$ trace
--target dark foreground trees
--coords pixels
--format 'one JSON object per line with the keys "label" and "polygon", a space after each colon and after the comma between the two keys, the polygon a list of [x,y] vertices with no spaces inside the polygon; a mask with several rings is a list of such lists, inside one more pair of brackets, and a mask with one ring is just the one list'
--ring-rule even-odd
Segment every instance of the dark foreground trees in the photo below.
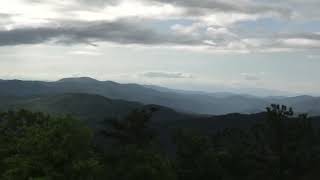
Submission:
{"label": "dark foreground trees", "polygon": [[23,110],[16,112],[9,112],[1,114],[0,119],[1,123],[0,128],[0,160],[1,179],[14,179],[12,180],[25,179],[90,179],[94,177],[100,169],[100,165],[98,161],[91,150],[90,146],[92,138],[91,130],[78,121],[69,117],[61,118],[52,118],[41,113],[34,113]]}
{"label": "dark foreground trees", "polygon": [[173,146],[164,148],[160,145],[161,138],[150,125],[151,112],[138,110],[131,113],[123,119],[110,120],[103,127],[99,128],[99,132],[91,130],[85,124],[70,117],[56,118],[40,113],[34,113],[22,110],[17,112],[8,112],[0,114],[0,179],[17,180],[43,179],[48,180],[68,179],[98,180],[102,179],[121,180],[139,180],[143,179],[150,180],[174,179],[189,180],[257,180],[307,180],[320,179],[320,137],[319,130],[314,128],[306,115],[294,116],[292,109],[277,105],[273,105],[267,109],[267,121],[256,124],[249,129],[227,129],[211,134],[207,134],[190,129],[182,129],[174,131],[172,138]]}
{"label": "dark foreground trees", "polygon": [[113,180],[130,179],[137,180],[146,179],[150,180],[175,179],[175,172],[173,166],[173,161],[169,160],[156,143],[154,132],[150,131],[147,125],[151,115],[148,111],[134,111],[122,120],[114,120],[110,121],[110,126],[101,134],[105,141],[100,142],[108,145],[97,145],[93,131],[86,126],[81,122],[70,117],[58,118],[54,118],[41,113],[34,113],[23,110],[16,112],[8,112],[0,114],[0,179],[15,180],[76,180],[115,179]]}
{"label": "dark foreground trees", "polygon": [[139,180],[143,179],[150,180],[176,180],[176,175],[172,160],[167,157],[163,149],[159,145],[155,132],[150,126],[150,121],[152,116],[153,108],[151,111],[141,110],[136,110],[130,113],[123,119],[115,119],[109,120],[106,129],[102,131],[102,135],[109,140],[108,144],[109,146],[102,152],[103,162],[106,162],[106,167],[111,173],[106,175],[107,179],[116,180]]}
{"label": "dark foreground trees", "polygon": [[247,130],[233,129],[227,129],[211,136],[207,136],[202,134],[195,134],[189,131],[179,131],[176,141],[178,145],[177,157],[178,167],[178,174],[181,179],[217,179],[252,180],[256,179],[265,180],[309,180],[318,179],[320,176],[319,167],[320,169],[320,146],[319,139],[320,141],[319,131],[313,128],[309,119],[304,115],[294,118],[292,110],[288,109],[284,106],[272,105],[268,110],[268,118],[267,122],[262,122]]}

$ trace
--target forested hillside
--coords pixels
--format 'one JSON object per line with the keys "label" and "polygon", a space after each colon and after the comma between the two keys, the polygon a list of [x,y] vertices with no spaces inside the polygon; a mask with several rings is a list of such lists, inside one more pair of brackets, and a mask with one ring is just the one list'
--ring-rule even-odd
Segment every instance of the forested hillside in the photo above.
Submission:
{"label": "forested hillside", "polygon": [[259,97],[241,94],[237,94],[225,92],[209,93],[197,92],[181,91],[151,86],[147,86],[135,84],[122,84],[110,81],[100,81],[90,78],[68,78],[53,82],[31,81],[9,80],[0,81],[0,100],[5,102],[7,97],[17,97],[21,98],[33,96],[50,96],[60,94],[80,93],[104,96],[104,97],[112,99],[121,99],[121,100],[138,102],[145,105],[154,104],[168,107],[180,112],[202,114],[221,115],[229,113],[246,113],[244,114],[257,113],[263,111],[265,107],[273,103],[280,104],[285,104],[294,108],[295,108],[297,113],[307,113],[311,115],[320,115],[320,98],[309,96],[285,97]]}
{"label": "forested hillside", "polygon": [[[70,117],[55,117],[40,113],[34,113],[25,110],[4,112],[0,114],[0,178],[6,180],[28,180],[32,179],[71,180],[81,179],[85,180],[104,179],[125,180],[142,179],[154,180],[169,179],[176,180],[215,179],[226,180],[235,179],[251,180],[255,179],[268,180],[274,179],[293,180],[317,179],[320,175],[317,167],[320,167],[320,131],[306,115],[292,118],[293,110],[284,106],[272,105],[266,112],[260,115],[252,116],[234,114],[227,117],[215,117],[210,124],[206,124],[206,130],[212,128],[212,131],[203,131],[202,127],[193,126],[181,127],[171,125],[161,130],[152,122],[152,115],[157,112],[157,107],[152,107],[142,110],[135,110],[123,117],[107,119],[97,129],[90,127],[84,122]],[[242,127],[226,126],[216,129],[215,124],[238,118],[238,122],[246,118],[249,123]],[[162,130],[166,130],[168,137],[163,138],[161,134]],[[198,124],[204,123],[198,120]]]}

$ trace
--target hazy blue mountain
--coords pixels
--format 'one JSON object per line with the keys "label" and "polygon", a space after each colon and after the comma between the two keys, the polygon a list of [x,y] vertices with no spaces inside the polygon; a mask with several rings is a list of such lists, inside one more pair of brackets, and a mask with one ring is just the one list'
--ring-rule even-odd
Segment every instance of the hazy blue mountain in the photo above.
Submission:
{"label": "hazy blue mountain", "polygon": [[319,97],[305,96],[296,96],[298,97],[294,97],[284,98],[277,101],[280,104],[285,104],[291,107],[296,110],[297,113],[306,113],[312,116],[319,115],[320,113],[320,99]]}
{"label": "hazy blue mountain", "polygon": [[214,92],[196,91],[183,90],[177,89],[173,89],[159,86],[153,85],[143,85],[148,88],[149,88],[162,92],[170,92],[183,94],[200,95],[204,95],[211,96],[219,98],[222,98],[236,95],[240,95],[250,97],[256,97],[251,95],[245,94],[238,94],[230,92],[223,92],[217,91],[219,92]]}
{"label": "hazy blue mountain", "polygon": [[[94,94],[113,99],[115,99],[138,102],[146,105],[149,104],[154,104],[167,107],[178,111],[187,113],[210,114],[218,115],[237,112],[238,113],[257,113],[263,111],[265,107],[273,103],[283,104],[294,107],[297,112],[307,112],[313,115],[320,115],[320,106],[319,108],[320,99],[315,97],[309,96],[285,97],[259,97],[243,94],[237,94],[226,92],[209,93],[203,92],[175,90],[154,86],[149,86],[134,84],[122,84],[110,81],[100,81],[86,77],[80,78],[67,78],[54,82],[28,81],[21,81],[17,80],[5,81],[7,80],[0,81],[0,97],[15,97],[44,96],[68,93],[77,93]],[[0,99],[2,101],[7,101],[9,100],[4,100]]]}
{"label": "hazy blue mountain", "polygon": [[83,94],[58,94],[56,95],[42,96],[25,98],[17,97],[13,98],[12,97],[13,101],[4,103],[0,103],[1,110],[14,109],[25,109],[35,111],[43,112],[55,115],[71,115],[81,119],[92,120],[100,120],[107,117],[119,117],[125,115],[129,112],[135,109],[141,108],[143,105],[139,103],[120,100],[112,100],[99,95]]}
{"label": "hazy blue mountain", "polygon": [[[150,88],[164,92],[174,92],[192,94],[211,94],[215,96],[219,96],[238,95],[244,95],[261,97],[276,96],[285,96],[283,97],[290,96],[297,96],[300,94],[290,92],[275,90],[260,88],[242,88],[228,87],[214,86],[210,88],[205,91],[185,90],[168,88],[160,86],[154,85],[146,85],[144,86]],[[215,93],[210,93],[213,92]]]}
{"label": "hazy blue mountain", "polygon": [[[187,128],[197,129],[204,132],[213,132],[227,128],[246,128],[250,127],[258,122],[266,119],[266,113],[258,113],[246,114],[234,113],[222,115],[211,116],[178,112],[170,108],[157,105],[142,105],[144,104],[129,101],[109,99],[103,96],[97,95],[78,93],[67,93],[65,94],[61,94],[26,97],[0,97],[0,110],[4,111],[10,109],[20,109],[22,108],[34,111],[39,111],[58,116],[63,115],[69,115],[83,120],[93,127],[100,128],[104,120],[110,118],[121,118],[133,110],[138,109],[157,109],[152,118],[153,127],[159,130],[161,137],[166,138],[172,129]],[[312,120],[316,127],[320,127],[320,119],[315,116]],[[290,98],[290,101],[295,101],[300,98],[294,97],[296,98]],[[241,100],[245,101],[248,99],[243,99]],[[262,107],[260,111],[264,111]],[[238,96],[237,99],[241,99]]]}
{"label": "hazy blue mountain", "polygon": [[100,122],[107,118],[120,118],[126,115],[130,112],[136,109],[142,109],[149,110],[152,108],[157,110],[153,115],[153,122],[159,122],[174,121],[188,119],[202,116],[198,115],[194,115],[181,113],[177,112],[172,109],[165,107],[157,105],[144,105],[140,103],[128,101],[110,99],[103,96],[97,95],[77,93],[69,93],[65,94],[60,94],[44,96],[20,97],[0,97],[0,111],[14,110],[19,109],[25,109],[37,112],[44,112],[52,115],[59,116],[70,115],[96,125]]}

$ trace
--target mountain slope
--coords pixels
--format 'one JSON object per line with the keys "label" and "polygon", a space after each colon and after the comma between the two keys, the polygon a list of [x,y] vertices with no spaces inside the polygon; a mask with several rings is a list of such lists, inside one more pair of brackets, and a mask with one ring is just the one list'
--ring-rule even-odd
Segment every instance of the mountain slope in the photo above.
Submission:
{"label": "mountain slope", "polygon": [[[187,128],[196,129],[205,132],[212,132],[228,128],[248,128],[257,123],[266,120],[266,113],[244,114],[235,113],[217,116],[213,116],[181,113],[169,108],[157,105],[143,105],[139,103],[127,101],[110,99],[99,95],[84,94],[78,93],[66,94],[59,94],[46,96],[22,97],[8,97],[4,98],[0,97],[0,110],[4,111],[10,109],[20,109],[22,108],[34,111],[39,111],[55,115],[70,115],[83,120],[92,126],[99,128],[103,120],[107,118],[121,118],[134,109],[148,109],[152,108],[157,109],[152,118],[153,126],[160,131],[163,137],[173,129]],[[320,127],[320,118],[314,117],[312,121],[316,127]]]}
{"label": "mountain slope", "polygon": [[81,119],[90,120],[101,120],[107,117],[119,117],[125,115],[134,109],[141,108],[142,104],[134,102],[130,102],[121,100],[112,100],[99,95],[81,94],[60,94],[56,95],[42,96],[37,97],[23,98],[15,98],[14,102],[2,104],[2,110],[11,109],[26,109],[28,110],[44,112],[55,115],[71,115]]}
{"label": "mountain slope", "polygon": [[172,109],[165,107],[157,105],[144,105],[140,103],[128,101],[110,99],[99,95],[95,95],[78,93],[68,93],[66,94],[59,94],[46,96],[20,97],[14,97],[0,98],[0,110],[5,111],[11,109],[27,109],[27,110],[43,112],[58,116],[65,115],[70,115],[74,117],[79,118],[88,122],[93,125],[96,125],[100,122],[107,118],[120,118],[126,115],[130,112],[136,109],[144,109],[148,110],[152,108],[157,110],[153,115],[153,122],[165,122],[188,119],[202,116],[197,115],[186,114],[177,112]]}
{"label": "mountain slope", "polygon": [[237,112],[240,113],[255,113],[263,111],[266,107],[273,103],[282,104],[295,107],[297,112],[307,112],[312,114],[310,115],[320,115],[320,99],[315,97],[307,96],[301,96],[289,98],[285,97],[268,97],[264,98],[247,95],[238,95],[230,93],[209,93],[193,92],[156,88],[153,86],[144,86],[136,84],[121,84],[110,81],[100,81],[90,78],[82,77],[84,78],[67,78],[54,82],[28,81],[21,81],[17,80],[7,81],[0,81],[0,96],[4,97],[15,96],[23,97],[34,96],[45,96],[57,94],[72,93],[80,93],[101,95],[108,98],[139,102],[143,104],[155,104],[171,108],[181,112],[205,114],[213,114],[218,115]]}

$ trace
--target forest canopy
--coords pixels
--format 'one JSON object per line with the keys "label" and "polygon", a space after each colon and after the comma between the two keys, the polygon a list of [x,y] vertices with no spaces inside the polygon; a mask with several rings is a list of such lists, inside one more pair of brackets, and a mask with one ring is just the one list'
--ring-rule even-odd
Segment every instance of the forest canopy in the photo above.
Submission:
{"label": "forest canopy", "polygon": [[121,118],[108,119],[97,128],[92,128],[82,121],[75,119],[70,116],[56,117],[42,113],[32,112],[24,110],[3,112],[0,116],[0,173],[1,179],[14,180],[27,180],[42,179],[46,180],[77,179],[90,180],[109,179],[119,180],[144,179],[153,180],[172,179],[191,180],[198,179],[237,180],[241,179],[245,180],[258,179],[265,180],[282,179],[317,179],[320,175],[317,167],[320,167],[320,131],[313,126],[309,118],[305,114],[294,118],[292,109],[285,106],[273,105],[267,108],[267,120],[257,123],[249,128],[230,128],[212,133],[204,133],[191,128],[185,129],[171,129],[170,138],[162,137],[156,128],[151,125],[151,118],[156,109],[148,110],[136,110]]}

